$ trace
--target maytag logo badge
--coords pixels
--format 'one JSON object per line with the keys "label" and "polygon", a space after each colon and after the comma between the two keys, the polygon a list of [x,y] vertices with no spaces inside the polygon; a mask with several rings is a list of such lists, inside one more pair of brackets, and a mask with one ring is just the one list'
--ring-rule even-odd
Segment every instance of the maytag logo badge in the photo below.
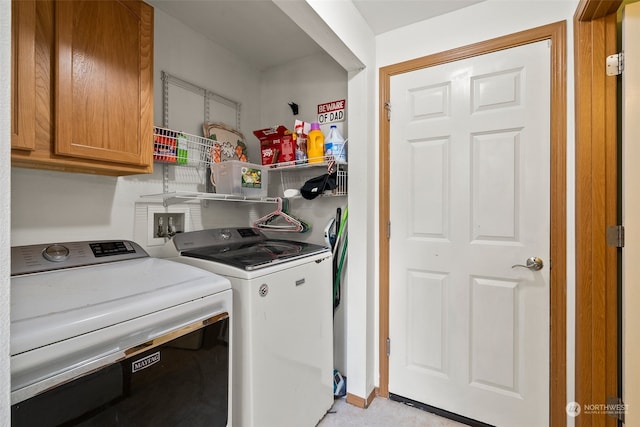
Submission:
{"label": "maytag logo badge", "polygon": [[136,361],[132,362],[132,373],[142,370],[151,366],[159,362],[160,360],[160,352],[157,352]]}

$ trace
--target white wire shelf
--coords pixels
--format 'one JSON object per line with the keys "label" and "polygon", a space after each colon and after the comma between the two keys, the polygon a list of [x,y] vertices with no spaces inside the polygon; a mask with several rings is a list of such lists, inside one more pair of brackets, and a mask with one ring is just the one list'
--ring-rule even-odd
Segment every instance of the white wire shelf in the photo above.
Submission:
{"label": "white wire shelf", "polygon": [[[154,127],[154,161],[164,165],[163,188],[164,192],[159,194],[142,195],[141,198],[162,200],[165,206],[192,200],[209,201],[234,201],[260,203],[277,203],[277,197],[257,197],[209,192],[215,191],[209,183],[212,178],[211,164],[226,160],[232,160],[236,154],[232,146],[227,143],[220,143],[212,139],[166,128]],[[324,156],[314,163],[295,161],[262,166],[270,175],[274,172],[280,172],[280,181],[283,191],[287,189],[300,189],[307,180],[328,172],[330,165],[337,174],[337,188],[331,191],[324,192],[323,196],[347,196],[347,180],[348,170],[346,162],[334,162],[333,157]],[[169,191],[169,184],[168,166],[179,166],[194,170],[198,170],[199,184],[204,184],[208,192],[175,191]]]}
{"label": "white wire shelf", "polygon": [[211,150],[212,146],[216,141],[203,137],[169,129],[158,127],[154,127],[154,161],[167,164],[196,167],[203,166],[208,166],[211,162]]}
{"label": "white wire shelf", "polygon": [[[305,163],[294,165],[290,165],[269,169],[270,175],[274,172],[280,172],[280,181],[283,191],[290,189],[300,189],[308,180],[329,172],[329,160],[321,163]],[[346,196],[348,193],[347,180],[348,176],[347,163],[336,163],[332,170],[336,173],[336,181],[337,187],[333,190],[329,190],[323,193],[322,196]],[[272,178],[270,182],[274,182]]]}
{"label": "white wire shelf", "polygon": [[[270,166],[270,171],[276,171],[298,169],[321,168],[327,168],[331,161],[333,161],[333,156],[324,156],[318,160],[320,161],[314,163],[310,163],[307,161],[293,161],[280,163],[276,163]],[[335,166],[339,168],[347,166],[347,162],[334,162]]]}
{"label": "white wire shelf", "polygon": [[[216,155],[221,156],[221,161],[234,159],[235,154],[233,145],[226,143],[221,144],[217,141],[188,133],[160,127],[154,127],[154,161],[161,163],[195,167],[200,166],[209,167]],[[306,161],[292,161],[263,166],[268,167],[270,171],[281,170],[317,168],[327,168],[334,158],[330,156],[309,159],[318,161],[313,163]],[[339,170],[348,164],[345,162],[333,162]],[[222,151],[219,154],[216,150]]]}
{"label": "white wire shelf", "polygon": [[175,192],[159,193],[158,194],[142,195],[141,198],[152,199],[159,199],[163,201],[165,205],[180,203],[191,200],[204,201],[204,200],[221,201],[234,201],[241,202],[264,203],[278,203],[278,197],[252,197],[248,196],[213,193],[191,192]]}

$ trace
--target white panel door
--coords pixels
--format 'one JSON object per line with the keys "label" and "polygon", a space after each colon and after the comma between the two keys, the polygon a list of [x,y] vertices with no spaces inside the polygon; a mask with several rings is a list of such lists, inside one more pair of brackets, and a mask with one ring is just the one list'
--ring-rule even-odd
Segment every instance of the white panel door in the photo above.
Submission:
{"label": "white panel door", "polygon": [[[550,51],[548,41],[544,41],[394,76],[391,81],[390,172],[391,233],[390,244],[390,325],[389,392],[472,419],[498,426],[540,427],[548,424],[549,383],[550,121]],[[525,263],[529,257],[539,257],[545,266],[538,271],[512,265]]]}
{"label": "white panel door", "polygon": [[623,128],[622,144],[623,180],[623,222],[625,229],[625,246],[622,251],[623,277],[623,326],[623,400],[629,409],[625,416],[625,425],[630,426],[640,425],[640,364],[637,357],[640,352],[640,311],[638,307],[640,303],[640,288],[638,278],[640,274],[640,222],[639,218],[640,206],[640,193],[638,183],[640,179],[640,123],[638,119],[640,115],[640,2],[626,5],[623,12],[623,35],[622,39],[624,56],[622,120]]}

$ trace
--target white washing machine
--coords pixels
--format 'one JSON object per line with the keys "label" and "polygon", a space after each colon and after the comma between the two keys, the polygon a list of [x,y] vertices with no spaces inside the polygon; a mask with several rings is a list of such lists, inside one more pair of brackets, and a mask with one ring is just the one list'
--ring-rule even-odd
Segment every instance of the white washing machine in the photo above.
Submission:
{"label": "white washing machine", "polygon": [[329,248],[307,243],[284,240],[267,239],[259,230],[251,228],[206,230],[186,233],[175,236],[173,240],[178,256],[172,259],[208,270],[228,278],[232,283],[234,319],[233,326],[233,411],[234,427],[314,427],[333,405],[333,327],[332,256]]}
{"label": "white washing machine", "polygon": [[10,356],[11,368],[11,426],[96,425],[147,425],[224,426],[231,425],[230,336],[227,332],[232,310],[232,292],[229,280],[211,272],[162,259],[151,258],[139,245],[129,241],[97,241],[12,247]]}

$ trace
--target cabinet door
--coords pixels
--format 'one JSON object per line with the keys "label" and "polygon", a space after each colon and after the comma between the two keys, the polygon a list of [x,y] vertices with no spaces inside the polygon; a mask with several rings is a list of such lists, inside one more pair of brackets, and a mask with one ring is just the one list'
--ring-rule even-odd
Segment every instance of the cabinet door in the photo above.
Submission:
{"label": "cabinet door", "polygon": [[19,1],[13,0],[12,5],[12,66],[11,107],[12,114],[11,131],[11,149],[30,150],[35,150],[35,120],[34,122],[36,100],[35,73],[35,39],[36,17],[36,1]]}
{"label": "cabinet door", "polygon": [[56,125],[55,154],[132,165],[152,165],[153,89],[152,85],[153,29],[153,9],[141,1],[57,1],[55,16],[57,70],[55,87]]}

